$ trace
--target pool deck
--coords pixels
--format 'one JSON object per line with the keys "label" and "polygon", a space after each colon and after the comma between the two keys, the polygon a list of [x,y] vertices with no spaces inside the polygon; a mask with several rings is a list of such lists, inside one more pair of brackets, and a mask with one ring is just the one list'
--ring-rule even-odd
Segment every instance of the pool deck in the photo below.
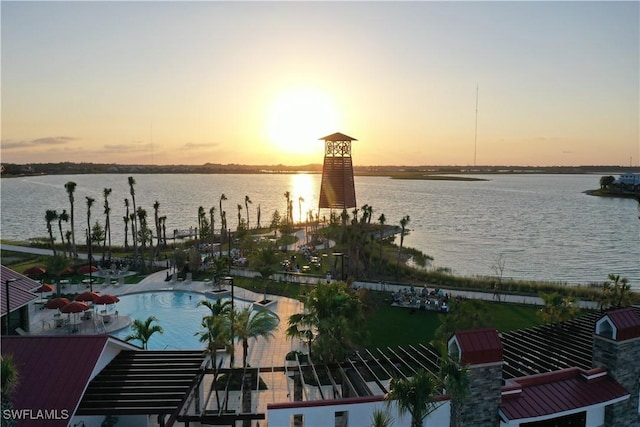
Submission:
{"label": "pool deck", "polygon": [[[112,312],[108,323],[99,322],[102,318],[98,315],[96,320],[80,320],[82,314],[72,315],[63,314],[56,318],[57,310],[41,309],[36,305],[32,305],[30,316],[31,323],[28,335],[66,335],[70,334],[85,335],[94,335],[114,332],[130,326],[132,322],[132,317]],[[261,338],[249,341],[248,362],[251,366],[283,366],[285,355],[292,350],[304,350],[304,345],[298,340],[291,340],[285,336],[286,323],[289,316],[302,310],[303,306],[300,301],[279,296],[270,295],[266,297],[276,302],[267,307],[280,318],[280,326],[268,340]],[[162,270],[148,276],[138,283],[131,285],[93,285],[93,291],[101,294],[122,295],[133,293],[168,290],[189,291],[204,293],[212,290],[210,282],[197,281],[172,283],[165,281],[167,274],[167,270]],[[235,286],[234,297],[238,299],[254,302],[262,299],[263,295],[252,292]],[[89,290],[86,285],[68,285],[67,292],[79,293]],[[242,345],[237,342],[234,355],[237,365],[242,363]],[[219,354],[224,358],[229,357],[225,354]],[[65,322],[69,322],[60,326],[55,325]],[[55,321],[62,318],[63,322]]]}

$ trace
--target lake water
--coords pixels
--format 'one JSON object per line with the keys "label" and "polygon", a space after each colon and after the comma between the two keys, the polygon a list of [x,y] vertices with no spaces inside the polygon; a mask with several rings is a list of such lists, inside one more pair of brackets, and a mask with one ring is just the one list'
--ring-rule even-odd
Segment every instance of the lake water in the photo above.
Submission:
{"label": "lake water", "polygon": [[[587,196],[583,191],[598,187],[600,175],[486,175],[487,181],[443,181],[397,180],[381,177],[355,177],[358,206],[373,205],[373,221],[383,212],[389,224],[397,224],[404,215],[410,216],[405,246],[414,247],[434,257],[432,267],[447,267],[460,276],[495,275],[493,268],[501,257],[504,264],[504,277],[528,280],[558,281],[573,284],[605,281],[610,273],[627,277],[634,288],[640,289],[640,226],[636,200]],[[289,191],[293,201],[294,221],[317,209],[320,177],[316,174],[244,175],[135,174],[136,205],[147,210],[149,223],[153,226],[153,205],[156,200],[160,203],[160,215],[166,216],[167,236],[174,229],[196,228],[198,207],[216,208],[215,227],[220,225],[218,207],[221,193],[229,199],[222,203],[231,229],[237,226],[238,204],[245,219],[245,196],[250,196],[249,221],[252,227],[256,226],[258,205],[261,209],[261,225],[268,225],[275,210],[286,212],[285,192]],[[1,180],[1,238],[22,240],[38,236],[47,236],[45,214],[46,209],[70,210],[64,183],[76,181],[75,204],[76,238],[83,236],[87,225],[85,196],[93,197],[92,220],[104,223],[103,188],[112,188],[110,200],[113,243],[122,244],[124,231],[124,198],[131,198],[126,174],[98,175],[39,176]]]}

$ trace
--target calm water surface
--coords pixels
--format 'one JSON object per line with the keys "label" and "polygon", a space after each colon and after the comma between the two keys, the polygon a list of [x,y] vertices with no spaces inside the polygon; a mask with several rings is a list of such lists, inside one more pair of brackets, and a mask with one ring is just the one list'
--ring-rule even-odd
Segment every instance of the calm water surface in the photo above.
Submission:
{"label": "calm water surface", "polygon": [[[370,204],[374,209],[374,221],[384,212],[388,224],[398,224],[403,215],[409,215],[411,232],[405,239],[405,245],[414,247],[434,257],[433,267],[447,267],[458,275],[493,275],[499,257],[504,261],[504,276],[518,279],[558,281],[569,283],[603,282],[611,272],[627,277],[634,288],[640,289],[640,225],[636,202],[630,199],[602,198],[585,195],[583,191],[598,187],[600,175],[489,175],[482,182],[398,180],[380,177],[355,177],[358,205]],[[198,207],[216,208],[215,227],[219,228],[220,220],[218,209],[220,196],[224,193],[228,199],[222,203],[231,228],[237,227],[238,204],[245,219],[244,196],[250,196],[249,221],[252,227],[256,225],[258,205],[261,209],[261,225],[269,224],[274,210],[284,213],[286,209],[285,192],[289,191],[293,201],[295,221],[317,208],[320,176],[308,174],[285,175],[150,175],[135,175],[136,204],[147,210],[149,221],[153,225],[153,205],[156,200],[160,203],[160,215],[166,216],[167,231],[196,227]],[[92,225],[97,219],[104,223],[103,188],[113,188],[109,199],[111,207],[112,241],[123,244],[125,199],[130,197],[126,174],[27,177],[1,180],[1,231],[3,239],[20,239],[47,235],[45,217],[46,209],[69,210],[69,203],[64,184],[69,181],[77,182],[75,197],[76,235],[86,228],[86,196],[96,199],[92,212]]]}

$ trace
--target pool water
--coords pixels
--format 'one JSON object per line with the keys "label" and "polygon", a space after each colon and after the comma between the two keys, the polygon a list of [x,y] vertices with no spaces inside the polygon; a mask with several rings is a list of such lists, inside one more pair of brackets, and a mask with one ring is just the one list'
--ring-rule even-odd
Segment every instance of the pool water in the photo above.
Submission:
{"label": "pool water", "polygon": [[[203,317],[210,314],[210,310],[204,306],[198,306],[198,302],[202,300],[208,300],[215,302],[216,298],[209,298],[202,294],[193,292],[173,291],[157,291],[131,294],[119,296],[120,300],[114,307],[120,314],[144,321],[150,316],[154,316],[158,319],[158,323],[165,332],[152,334],[147,347],[154,350],[182,350],[203,349],[204,345],[194,334],[202,329],[200,325]],[[123,339],[133,331],[129,328],[112,333],[113,336]],[[248,302],[235,299],[234,303],[237,310],[247,306]],[[142,345],[139,340],[130,341],[137,345]]]}

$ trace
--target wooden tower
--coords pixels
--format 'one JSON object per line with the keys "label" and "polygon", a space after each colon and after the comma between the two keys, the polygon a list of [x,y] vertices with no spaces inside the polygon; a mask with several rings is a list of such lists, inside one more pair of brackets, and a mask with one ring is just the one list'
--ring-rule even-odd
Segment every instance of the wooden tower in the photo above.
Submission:
{"label": "wooden tower", "polygon": [[319,208],[341,209],[346,209],[356,207],[356,201],[352,161],[351,154],[351,142],[357,140],[341,133],[335,133],[319,139],[325,141],[325,152],[319,200]]}

